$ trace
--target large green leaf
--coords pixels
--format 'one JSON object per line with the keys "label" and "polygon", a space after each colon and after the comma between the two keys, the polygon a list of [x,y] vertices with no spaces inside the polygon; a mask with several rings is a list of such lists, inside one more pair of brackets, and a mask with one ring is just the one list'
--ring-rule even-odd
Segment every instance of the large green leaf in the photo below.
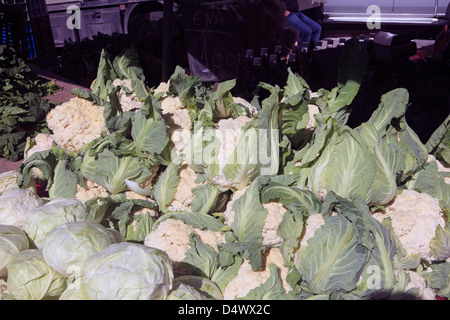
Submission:
{"label": "large green leaf", "polygon": [[369,192],[374,180],[377,170],[377,166],[373,154],[364,141],[350,129],[346,129],[339,133],[335,133],[321,155],[319,159],[312,168],[309,178],[309,183],[314,194],[319,198],[323,197],[322,191],[332,191],[342,197],[350,197],[358,195],[365,199],[369,199]]}
{"label": "large green leaf", "polygon": [[145,78],[143,69],[140,65],[138,52],[136,50],[133,46],[123,50],[119,55],[117,55],[113,61],[114,70],[117,74],[120,79],[130,79],[132,88],[138,98],[142,100],[146,99],[149,95],[148,89],[145,84]]}
{"label": "large green leaf", "polygon": [[189,241],[190,241],[190,248],[186,252],[185,257],[179,266],[186,270],[190,270],[195,274],[210,279],[218,268],[219,264],[218,254],[211,245],[203,243],[198,235],[194,233],[191,233]]}
{"label": "large green leaf", "polygon": [[118,77],[116,73],[108,55],[107,51],[103,49],[101,53],[98,68],[97,74],[94,85],[92,87],[92,93],[97,96],[104,100],[109,101],[109,96],[115,87],[112,84],[113,80]]}
{"label": "large green leaf", "polygon": [[328,105],[331,113],[335,113],[350,105],[358,92],[362,81],[366,73],[369,57],[366,49],[356,38],[352,38],[345,43],[344,49],[341,54],[338,69],[338,77],[337,82],[338,94],[334,99],[330,100]]}
{"label": "large green leaf", "polygon": [[160,176],[158,180],[152,189],[152,196],[158,204],[159,210],[164,213],[168,212],[167,208],[172,202],[175,196],[180,179],[179,170],[180,163],[175,158],[166,168]]}
{"label": "large green leaf", "polygon": [[284,240],[280,246],[281,253],[284,259],[287,263],[291,263],[294,256],[294,252],[298,247],[303,230],[304,224],[303,217],[304,216],[296,212],[287,211],[283,214],[283,218],[277,231],[277,235],[279,236]]}
{"label": "large green leaf", "polygon": [[140,183],[146,180],[151,174],[150,168],[138,158],[130,155],[119,156],[115,154],[109,149],[105,149],[96,155],[93,151],[86,153],[80,169],[81,174],[86,178],[95,182],[105,187],[112,194],[117,194],[129,189],[126,182],[128,180]]}
{"label": "large green leaf", "polygon": [[212,94],[212,96],[209,102],[211,106],[212,114],[214,120],[217,120],[229,118],[236,118],[239,116],[247,114],[246,110],[239,105],[234,103],[232,95],[230,91],[235,87],[236,83],[236,79],[232,79],[219,83],[216,90]]}
{"label": "large green leaf", "polygon": [[114,58],[113,63],[114,70],[119,78],[124,79],[131,79],[132,75],[136,75],[139,79],[144,80],[143,70],[140,66],[139,61],[139,55],[134,47],[130,47],[125,49]]}
{"label": "large green leaf", "polygon": [[445,161],[448,164],[450,164],[450,115],[448,115],[441,125],[435,130],[426,143],[426,147],[429,154],[435,155],[437,159]]}
{"label": "large green leaf", "polygon": [[362,296],[373,296],[384,297],[390,295],[394,290],[396,279],[394,272],[394,256],[397,250],[396,244],[391,235],[390,231],[373,218],[369,217],[367,220],[366,227],[374,244],[374,247],[370,254],[370,256],[366,266],[361,276],[366,280],[367,291]]}
{"label": "large green leaf", "polygon": [[232,224],[232,228],[235,235],[240,242],[252,243],[254,242],[258,243],[262,242],[262,229],[268,213],[261,203],[260,194],[260,183],[259,179],[255,179],[249,186],[241,197],[234,202],[232,208],[235,213],[234,216],[234,221]]}
{"label": "large green leaf", "polygon": [[[395,168],[391,168],[390,165],[397,163],[395,158],[397,154],[383,154],[383,150],[384,152],[392,150],[388,148],[380,149],[382,142],[377,133],[375,126],[369,124],[363,123],[360,132],[361,136],[367,143],[370,149],[371,147],[376,164],[376,172],[373,183],[370,189],[367,199],[367,203],[381,205],[389,203],[395,196],[397,188]],[[386,161],[385,156],[387,156],[389,161]]]}
{"label": "large green leaf", "polygon": [[450,223],[445,229],[438,225],[435,236],[430,242],[431,252],[436,259],[440,261],[444,261],[450,258]]}
{"label": "large green leaf", "polygon": [[211,278],[218,286],[221,290],[223,293],[229,282],[230,281],[235,278],[238,273],[243,260],[240,256],[237,255],[233,257],[233,261],[231,265],[223,266],[219,266],[214,273]]}
{"label": "large green leaf", "polygon": [[450,204],[450,185],[446,183],[445,184],[444,175],[438,171],[438,167],[436,161],[429,161],[422,170],[418,171],[407,184],[408,189],[416,190],[417,191],[426,193],[439,200],[441,204],[444,208],[449,208]]}
{"label": "large green leaf", "polygon": [[184,105],[187,105],[192,102],[190,101],[195,98],[195,91],[197,87],[201,85],[202,81],[198,76],[191,76],[187,75],[183,68],[179,66],[177,66],[169,81],[169,85],[168,94],[170,95],[177,96]]}
{"label": "large green leaf", "polygon": [[238,188],[245,186],[259,175],[275,175],[279,173],[280,155],[279,119],[280,101],[279,103],[280,96],[279,88],[272,88],[273,91],[269,97],[263,100],[262,109],[259,113],[257,118],[250,122],[248,126],[244,127],[244,132],[240,137],[237,145],[234,151],[227,159],[227,163],[222,170],[226,178],[231,182],[238,185]]}
{"label": "large green leaf", "polygon": [[220,221],[221,220],[210,215],[207,215],[203,213],[193,212],[171,212],[163,215],[157,219],[153,228],[154,230],[158,227],[160,223],[168,219],[176,219],[182,221],[187,224],[191,225],[192,227],[200,229],[205,230],[205,229],[213,231],[224,231],[230,229]]}
{"label": "large green leaf", "polygon": [[135,143],[135,149],[138,155],[143,155],[144,151],[153,155],[162,153],[169,141],[166,125],[163,119],[161,118],[157,112],[153,117],[146,117],[140,109],[132,119],[132,127],[131,134],[132,138]]}
{"label": "large green leaf", "polygon": [[401,88],[390,91],[381,97],[381,101],[378,107],[372,114],[370,118],[366,123],[373,125],[379,134],[383,133],[394,118],[400,118],[405,115],[407,106],[409,101],[409,95],[408,90]]}
{"label": "large green leaf", "polygon": [[307,190],[297,189],[299,188],[279,184],[275,183],[271,183],[262,189],[261,195],[261,199],[263,203],[268,202],[272,200],[278,200],[287,207],[295,207],[300,209],[308,214],[319,213],[321,210],[321,202],[317,199],[313,193]]}
{"label": "large green leaf", "polygon": [[58,162],[54,170],[53,182],[49,190],[49,198],[56,198],[60,197],[65,198],[74,198],[77,192],[78,179],[78,175],[70,169],[70,161],[66,159],[58,161]]}
{"label": "large green leaf", "polygon": [[192,189],[192,193],[195,195],[191,203],[191,211],[199,212],[207,214],[215,211],[220,209],[224,204],[227,198],[226,194],[220,192],[220,190],[215,186],[209,183],[205,183],[197,186]]}
{"label": "large green leaf", "polygon": [[352,291],[356,286],[357,278],[362,267],[366,259],[367,253],[361,246],[358,238],[353,228],[353,224],[342,215],[338,215],[326,219],[324,224],[316,232],[313,238],[307,241],[307,246],[303,252],[299,267],[300,272],[308,285],[308,290],[315,294],[321,294],[330,291]]}

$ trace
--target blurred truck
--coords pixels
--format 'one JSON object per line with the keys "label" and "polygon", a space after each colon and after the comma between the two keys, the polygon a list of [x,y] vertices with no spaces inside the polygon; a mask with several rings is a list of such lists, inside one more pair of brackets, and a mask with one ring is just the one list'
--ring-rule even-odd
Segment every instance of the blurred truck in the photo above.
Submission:
{"label": "blurred truck", "polygon": [[146,14],[153,20],[159,20],[163,15],[163,1],[149,0],[86,0],[82,1],[78,0],[46,0],[55,46],[60,47],[64,45],[64,40],[70,40],[75,41],[86,38],[90,38],[100,32],[104,34],[121,33],[128,33],[136,19],[139,15]]}
{"label": "blurred truck", "polygon": [[326,0],[323,4],[323,15],[327,21],[344,22],[366,22],[370,17],[377,16],[381,23],[418,25],[416,24],[440,24],[445,19],[449,18],[448,8],[450,0]]}

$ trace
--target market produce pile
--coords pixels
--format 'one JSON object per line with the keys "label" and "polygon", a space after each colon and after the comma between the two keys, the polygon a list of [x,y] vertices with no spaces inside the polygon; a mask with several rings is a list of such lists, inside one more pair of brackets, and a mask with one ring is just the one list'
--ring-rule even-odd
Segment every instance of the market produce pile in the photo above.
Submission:
{"label": "market produce pile", "polygon": [[[353,129],[346,125],[350,111],[348,107],[356,96],[367,65],[367,52],[355,38],[346,42],[341,56],[338,81],[334,89],[313,92],[300,76],[291,72],[284,87],[260,83],[267,96],[246,101],[231,94],[236,80],[223,81],[215,87],[178,67],[167,83],[148,88],[133,47],[112,58],[103,50],[96,78],[90,90],[73,90],[77,97],[58,106],[46,117],[52,133],[38,135],[25,151],[25,159],[18,170],[0,176],[0,264],[3,299],[155,299],[182,300],[221,299],[290,300],[317,299],[432,299],[450,296],[450,245],[449,116],[426,143],[421,142],[405,121],[409,92],[401,88],[385,93],[369,120]],[[47,194],[39,196],[37,183],[46,186]]]}

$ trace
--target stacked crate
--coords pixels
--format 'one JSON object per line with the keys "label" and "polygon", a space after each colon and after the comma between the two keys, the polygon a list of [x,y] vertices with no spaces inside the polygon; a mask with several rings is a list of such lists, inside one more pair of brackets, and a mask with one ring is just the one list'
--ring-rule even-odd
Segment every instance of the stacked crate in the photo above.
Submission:
{"label": "stacked crate", "polygon": [[9,6],[0,3],[0,45],[6,45],[15,49],[18,55],[24,59],[27,54],[27,48],[25,30],[25,23],[24,25],[25,18],[22,10]]}
{"label": "stacked crate", "polygon": [[0,0],[3,4],[22,11],[24,18],[24,30],[26,47],[24,57],[28,60],[32,59],[36,63],[44,67],[51,66],[55,59],[55,50],[53,37],[49,18],[45,0]]}

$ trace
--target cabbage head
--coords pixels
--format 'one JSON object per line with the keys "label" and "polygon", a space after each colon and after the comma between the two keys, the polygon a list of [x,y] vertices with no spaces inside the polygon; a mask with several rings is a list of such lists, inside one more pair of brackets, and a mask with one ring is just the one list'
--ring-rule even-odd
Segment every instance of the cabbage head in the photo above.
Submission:
{"label": "cabbage head", "polygon": [[[8,189],[18,189],[20,188],[17,182],[19,174],[19,170],[13,170],[5,172],[4,172],[0,174],[0,196],[4,191]],[[30,181],[28,185],[24,187],[24,189],[28,189],[35,192],[37,191],[35,181],[31,178]]]}
{"label": "cabbage head", "polygon": [[8,273],[7,286],[9,294],[16,300],[57,300],[66,288],[66,278],[57,272],[46,263],[41,250],[35,249],[29,249],[16,254],[8,266]]}
{"label": "cabbage head", "polygon": [[104,249],[118,241],[117,237],[106,228],[97,222],[89,221],[76,221],[66,223],[56,227],[45,236],[42,246],[43,253],[45,260],[50,266],[63,275],[67,277],[71,276],[82,275],[84,268],[84,264],[87,258],[93,254]]}
{"label": "cabbage head", "polygon": [[0,198],[0,224],[12,225],[17,227],[22,228],[26,220],[28,213],[34,209],[44,204],[44,201],[38,197],[38,195],[32,191],[27,189],[19,189],[11,188],[4,191]]}
{"label": "cabbage head", "polygon": [[36,208],[29,213],[22,229],[28,234],[29,238],[33,241],[37,248],[41,248],[46,234],[58,226],[70,222],[81,220],[86,212],[86,206],[82,200],[65,198],[55,198],[41,206]]}
{"label": "cabbage head", "polygon": [[82,281],[81,289],[84,297],[90,300],[157,300],[166,299],[172,287],[173,279],[173,270],[171,262],[167,254],[159,249],[148,247],[142,244],[127,242],[111,245],[111,246],[94,254],[86,260],[84,275]]}
{"label": "cabbage head", "polygon": [[29,241],[25,233],[20,229],[14,226],[6,225],[0,225],[0,278],[7,276],[7,267],[10,262],[15,255],[22,251],[29,249]]}

